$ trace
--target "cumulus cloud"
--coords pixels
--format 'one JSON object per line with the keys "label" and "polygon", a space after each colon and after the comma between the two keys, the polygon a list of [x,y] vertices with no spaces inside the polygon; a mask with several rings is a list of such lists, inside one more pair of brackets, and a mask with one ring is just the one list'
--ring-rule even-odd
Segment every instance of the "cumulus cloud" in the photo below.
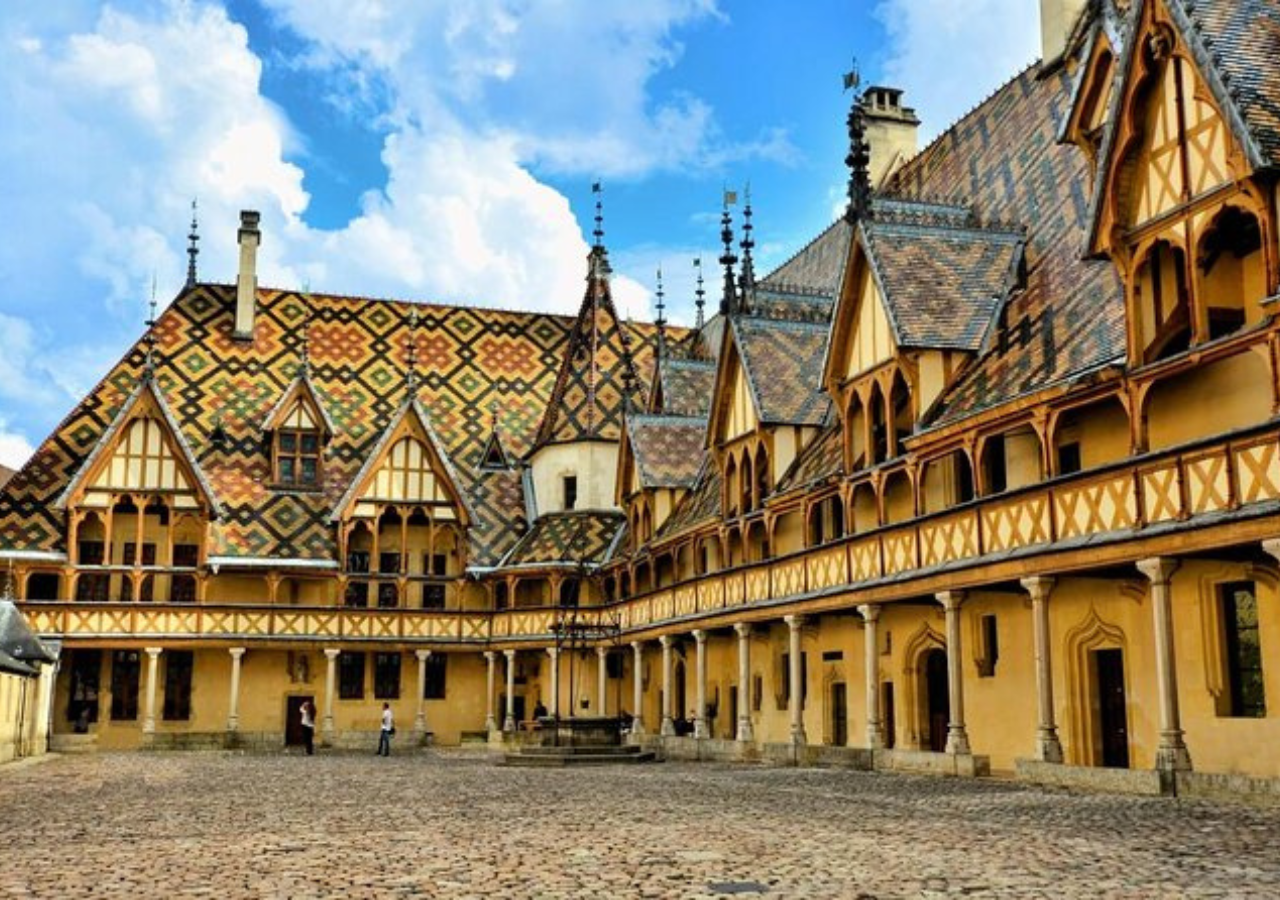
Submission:
{"label": "cumulus cloud", "polygon": [[922,143],[933,138],[995,90],[1004,81],[1040,56],[1038,4],[1024,0],[880,0],[875,12],[887,31],[890,47],[884,67],[884,80],[907,91],[904,99],[914,107],[922,121],[921,134]]}
{"label": "cumulus cloud", "polygon": [[15,470],[19,469],[34,452],[34,448],[23,434],[10,430],[5,420],[0,417],[0,464]]}

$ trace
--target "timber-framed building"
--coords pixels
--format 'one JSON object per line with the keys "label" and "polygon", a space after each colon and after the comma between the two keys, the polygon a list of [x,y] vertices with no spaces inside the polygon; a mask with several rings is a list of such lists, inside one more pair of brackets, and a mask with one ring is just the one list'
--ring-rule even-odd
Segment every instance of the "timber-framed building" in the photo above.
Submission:
{"label": "timber-framed building", "polygon": [[1280,5],[1274,0],[1042,0],[1045,59],[1020,73],[919,153],[901,92],[875,86],[857,95],[852,110],[848,212],[772,273],[755,275],[751,219],[724,222],[718,309],[689,330],[621,321],[611,301],[609,259],[598,227],[579,313],[573,318],[263,289],[256,284],[257,216],[243,216],[236,284],[190,283],[0,494],[0,555],[34,630],[61,643],[54,740],[112,746],[292,742],[298,704],[311,698],[329,744],[367,740],[384,700],[438,744],[517,731],[538,703],[563,715],[628,715],[634,739],[662,743],[669,753],[774,757],[968,773],[994,767],[1057,782],[1114,775],[1116,785],[1197,788],[1234,778],[1280,781],[1280,419],[1280,179]]}

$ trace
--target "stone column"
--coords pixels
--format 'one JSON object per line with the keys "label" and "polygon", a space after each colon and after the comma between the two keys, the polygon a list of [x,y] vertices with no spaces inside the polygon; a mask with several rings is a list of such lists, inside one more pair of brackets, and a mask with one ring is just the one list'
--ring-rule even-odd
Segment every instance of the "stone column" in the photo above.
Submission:
{"label": "stone column", "polygon": [[880,712],[879,657],[878,622],[882,607],[874,604],[863,604],[857,608],[864,621],[864,670],[866,717],[866,735],[867,747],[874,750],[883,748],[885,744]]}
{"label": "stone column", "polygon": [[598,670],[597,683],[598,705],[598,716],[605,716],[607,712],[607,662],[608,646],[597,646],[597,653]]}
{"label": "stone column", "polygon": [[738,712],[735,739],[740,742],[753,741],[752,725],[750,710],[750,649],[749,645],[752,627],[749,623],[738,623],[733,627],[738,636],[738,684],[737,688],[738,704]]}
{"label": "stone column", "polygon": [[425,693],[428,662],[432,654],[432,650],[415,650],[415,655],[418,661],[418,670],[416,704],[416,711],[414,723],[414,735],[420,741],[427,733],[425,710]]}
{"label": "stone column", "polygon": [[506,696],[505,715],[503,727],[504,732],[511,733],[516,730],[516,724],[514,716],[514,666],[515,650],[505,650],[504,654],[506,662]]}
{"label": "stone column", "polygon": [[559,715],[559,648],[551,647],[546,650],[550,660],[550,699],[549,712],[558,719]]}
{"label": "stone column", "polygon": [[1056,726],[1053,694],[1050,629],[1048,611],[1048,601],[1055,582],[1052,577],[1037,576],[1022,579],[1021,584],[1029,592],[1032,601],[1034,653],[1037,689],[1038,718],[1036,748],[1037,758],[1043,762],[1063,763],[1063,752]]}
{"label": "stone column", "polygon": [[791,742],[795,745],[802,745],[807,743],[803,717],[804,706],[802,672],[801,631],[804,621],[802,616],[790,615],[783,618],[789,628],[789,686],[790,730]]}
{"label": "stone column", "polygon": [[1178,565],[1178,560],[1162,557],[1140,560],[1136,567],[1150,580],[1154,630],[1161,729],[1156,756],[1156,768],[1163,771],[1190,771],[1192,766],[1181,728],[1172,617],[1171,578]]}
{"label": "stone column", "polygon": [[227,732],[237,732],[239,724],[238,710],[241,676],[242,660],[247,648],[238,647],[229,649],[232,663],[229,692],[229,710],[227,726]]}
{"label": "stone column", "polygon": [[495,653],[491,651],[485,651],[484,656],[487,662],[486,727],[487,732],[491,733],[497,730],[494,707],[495,671]]}
{"label": "stone column", "polygon": [[663,634],[659,639],[662,649],[662,714],[660,732],[663,736],[672,736],[676,734],[672,714],[673,701],[672,696],[672,656],[671,637]]}
{"label": "stone column", "polygon": [[969,755],[971,751],[965,723],[963,703],[963,664],[960,609],[964,594],[958,591],[949,591],[936,594],[946,613],[946,653],[947,657],[950,719],[945,752],[954,755]]}
{"label": "stone column", "polygon": [[636,736],[644,734],[643,719],[643,643],[634,640],[631,644],[633,651],[633,711],[631,729],[631,734]]}
{"label": "stone column", "polygon": [[144,649],[148,658],[147,667],[147,684],[145,696],[145,706],[143,728],[143,735],[149,735],[154,734],[156,726],[156,712],[155,708],[158,677],[158,664],[162,649],[158,647],[148,647]]}
{"label": "stone column", "polygon": [[696,704],[694,731],[694,738],[709,738],[710,734],[706,715],[707,699],[707,652],[706,648],[707,636],[706,631],[698,629],[692,632],[696,645]]}
{"label": "stone column", "polygon": [[333,709],[337,683],[336,666],[340,650],[335,648],[324,649],[327,665],[325,687],[324,709],[322,723],[324,740],[331,744],[335,736],[335,727]]}

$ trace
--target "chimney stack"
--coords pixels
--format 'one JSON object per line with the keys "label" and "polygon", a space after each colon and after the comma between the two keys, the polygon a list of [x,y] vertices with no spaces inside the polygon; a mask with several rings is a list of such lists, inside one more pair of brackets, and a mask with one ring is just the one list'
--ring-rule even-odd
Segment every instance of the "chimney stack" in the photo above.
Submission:
{"label": "chimney stack", "polygon": [[902,90],[890,87],[873,86],[866,89],[861,99],[866,143],[870,151],[869,180],[872,190],[878,190],[899,167],[918,152],[917,132],[920,122],[913,109],[902,105]]}
{"label": "chimney stack", "polygon": [[238,236],[240,252],[237,285],[234,337],[241,340],[253,340],[255,321],[257,280],[256,273],[257,250],[261,240],[261,234],[259,228],[260,214],[256,211],[245,210],[240,213],[241,221]]}
{"label": "chimney stack", "polygon": [[1042,64],[1046,69],[1060,60],[1066,49],[1066,45],[1087,3],[1087,0],[1040,0],[1040,10],[1042,41]]}

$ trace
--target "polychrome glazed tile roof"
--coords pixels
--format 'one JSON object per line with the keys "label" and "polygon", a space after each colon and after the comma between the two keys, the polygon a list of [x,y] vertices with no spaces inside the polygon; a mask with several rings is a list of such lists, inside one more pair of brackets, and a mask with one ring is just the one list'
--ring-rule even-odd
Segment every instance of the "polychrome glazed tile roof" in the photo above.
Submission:
{"label": "polychrome glazed tile roof", "polygon": [[706,418],[663,415],[634,415],[627,418],[628,438],[638,467],[642,488],[692,488],[695,484],[702,461],[707,422]]}
{"label": "polychrome glazed tile roof", "polygon": [[720,521],[722,504],[721,489],[722,483],[718,466],[704,459],[695,488],[680,501],[659,531],[659,537],[671,536],[691,528],[711,522]]}
{"label": "polychrome glazed tile roof", "polygon": [[840,473],[842,466],[842,443],[843,429],[836,421],[822,430],[806,445],[776,487],[774,494],[784,494],[790,491],[803,488]]}
{"label": "polychrome glazed tile roof", "polygon": [[529,530],[503,561],[503,566],[568,565],[600,565],[608,560],[626,520],[621,512],[588,510],[553,513],[540,516]]}
{"label": "polychrome glazed tile roof", "polygon": [[658,366],[658,376],[660,384],[661,413],[682,416],[706,416],[709,410],[716,374],[716,363],[712,361],[664,358]]}
{"label": "polychrome glazed tile roof", "polygon": [[907,348],[978,350],[992,319],[1013,282],[1022,237],[1018,232],[895,221],[886,217],[860,223],[862,242],[883,296],[897,346]]}
{"label": "polychrome glazed tile roof", "polygon": [[826,396],[818,392],[828,328],[826,324],[781,321],[742,317],[732,319],[734,340],[757,403],[757,410],[762,422],[778,424],[819,425],[823,423],[829,404]]}
{"label": "polychrome glazed tile roof", "polygon": [[[235,290],[230,286],[200,285],[180,295],[158,318],[156,383],[225,515],[211,525],[209,555],[327,559],[336,551],[329,516],[405,397],[410,310],[418,313],[414,339],[422,405],[466,490],[482,529],[472,529],[472,558],[476,565],[494,561],[515,542],[511,523],[523,523],[523,498],[518,475],[475,473],[489,431],[494,405],[507,450],[518,457],[530,450],[540,418],[547,408],[574,320],[559,316],[260,289],[254,342],[232,339]],[[65,550],[64,516],[53,503],[106,433],[123,403],[137,388],[146,349],[140,340],[58,427],[0,494],[0,548],[39,551]],[[310,493],[272,490],[269,447],[261,428],[266,415],[297,375],[305,326],[311,380],[336,431],[324,455],[324,490]],[[642,379],[651,371],[653,328],[629,325],[635,362]],[[603,367],[603,377],[610,383],[621,381],[619,370]]]}
{"label": "polychrome glazed tile roof", "polygon": [[814,293],[834,297],[838,291],[848,251],[852,230],[842,217],[832,224],[787,261],[759,281],[759,288],[764,291],[792,292],[801,294]]}
{"label": "polychrome glazed tile roof", "polygon": [[1018,222],[1027,225],[1026,286],[1009,300],[1003,315],[1018,339],[1006,343],[1003,353],[998,342],[969,367],[930,413],[933,423],[952,421],[1123,358],[1125,333],[1123,295],[1118,277],[1110,261],[1081,261],[1089,206],[1087,161],[1078,148],[1056,144],[1059,120],[1066,115],[1071,90],[1070,77],[1063,69],[1039,78],[1038,66],[1020,73],[899,171],[885,191],[889,196],[970,207],[981,222]]}

